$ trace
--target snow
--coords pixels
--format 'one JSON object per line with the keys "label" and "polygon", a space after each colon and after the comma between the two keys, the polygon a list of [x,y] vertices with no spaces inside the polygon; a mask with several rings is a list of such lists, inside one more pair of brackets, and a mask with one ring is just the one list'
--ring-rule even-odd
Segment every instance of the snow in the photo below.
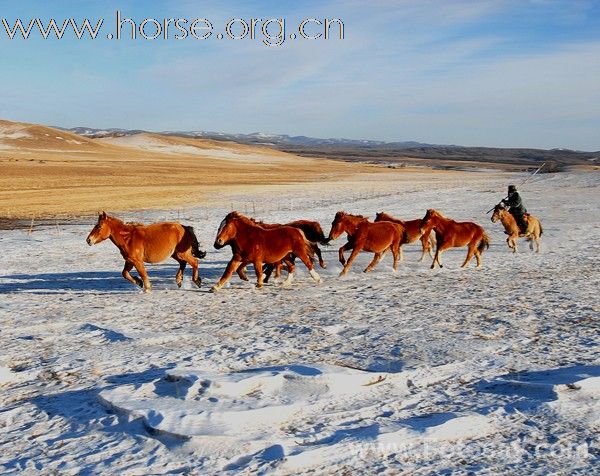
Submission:
{"label": "snow", "polygon": [[15,125],[0,125],[0,140],[5,139],[13,140],[32,137],[25,130],[25,126]]}
{"label": "snow", "polygon": [[[231,207],[202,205],[191,209],[122,214],[123,219],[139,221],[176,220],[193,225],[208,256],[201,264],[202,290],[193,286],[187,269],[183,289],[176,289],[176,263],[148,266],[154,293],[144,294],[121,278],[122,260],[111,242],[88,248],[85,238],[96,221],[0,232],[0,473],[87,473],[154,474],[177,473],[357,474],[381,472],[385,474],[493,473],[502,474],[593,473],[599,461],[600,365],[598,354],[598,272],[600,229],[595,215],[600,197],[600,176],[596,173],[567,173],[538,176],[522,192],[528,208],[543,220],[542,253],[510,253],[502,229],[484,214],[503,195],[505,184],[521,180],[521,176],[466,173],[462,175],[422,174],[413,182],[354,181],[320,190],[316,185],[284,186],[254,196],[257,218],[278,223],[300,217],[319,219],[327,233],[336,210],[371,214],[384,210],[401,217],[416,218],[433,206],[459,220],[475,220],[484,226],[493,240],[480,268],[459,269],[466,250],[447,251],[444,269],[429,270],[430,261],[419,263],[419,246],[408,245],[398,273],[393,274],[389,255],[368,275],[361,273],[371,257],[361,254],[345,279],[338,279],[337,251],[342,239],[323,249],[328,268],[320,271],[324,283],[316,285],[301,264],[291,289],[269,282],[262,291],[236,277],[218,294],[207,293],[222,273],[231,251],[212,249],[217,227]],[[214,198],[243,210],[248,196],[242,195]]]}
{"label": "snow", "polygon": [[202,156],[226,160],[262,163],[266,161],[276,161],[289,160],[288,158],[271,154],[267,156],[262,154],[242,152],[237,152],[232,150],[206,147],[175,143],[171,141],[164,141],[159,138],[154,137],[143,134],[136,134],[137,135],[104,138],[103,141],[108,143],[150,151],[171,154],[182,154]]}
{"label": "snow", "polygon": [[24,126],[19,125],[15,124],[16,125],[0,125],[0,150],[10,150],[14,149],[14,145],[3,142],[6,140],[12,141],[20,139],[26,139],[32,136],[26,131]]}

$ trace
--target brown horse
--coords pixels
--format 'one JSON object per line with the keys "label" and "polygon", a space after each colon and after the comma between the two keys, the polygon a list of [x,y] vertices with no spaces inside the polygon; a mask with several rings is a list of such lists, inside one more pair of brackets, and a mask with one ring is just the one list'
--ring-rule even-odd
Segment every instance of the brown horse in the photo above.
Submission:
{"label": "brown horse", "polygon": [[518,225],[513,215],[501,205],[497,205],[491,218],[492,222],[500,221],[505,228],[505,232],[508,236],[506,242],[515,254],[517,251],[517,238],[521,237],[526,238],[532,251],[535,243],[538,254],[541,247],[539,241],[543,231],[541,223],[537,218],[529,214],[525,214],[523,219],[527,225],[526,233],[521,233]]}
{"label": "brown horse", "polygon": [[[99,216],[97,223],[88,236],[86,241],[91,246],[107,239],[111,240],[118,248],[126,262],[122,274],[128,281],[143,288],[144,292],[151,292],[151,286],[144,263],[159,263],[171,257],[179,263],[180,267],[176,275],[176,283],[180,287],[183,280],[183,276],[186,264],[191,264],[193,271],[192,281],[200,288],[201,282],[198,273],[198,258],[204,258],[206,253],[199,249],[199,244],[192,227],[170,222],[158,223],[146,226],[141,224],[130,224],[124,222],[103,212]],[[141,278],[131,276],[130,272],[134,266]]]}
{"label": "brown horse", "polygon": [[[284,226],[290,226],[299,229],[304,232],[306,239],[312,244],[313,252],[318,256],[320,268],[326,269],[326,264],[322,257],[322,254],[318,244],[327,244],[323,231],[319,223],[315,221],[305,220],[298,220],[290,222],[286,224],[274,224],[266,223],[250,218],[255,223],[266,229],[272,229]],[[281,274],[281,270],[286,263],[282,260],[281,262],[274,264],[267,264],[264,269],[265,275],[264,282],[267,283],[274,269],[275,271],[275,277],[278,278]],[[248,279],[241,276],[246,276],[245,269],[246,263],[238,268],[238,275],[243,279],[247,281]],[[286,260],[294,262],[295,256],[289,255]]]}
{"label": "brown horse", "polygon": [[[433,257],[432,248],[436,246],[435,237],[431,232],[424,234],[421,231],[421,219],[409,220],[406,221],[398,219],[384,212],[381,212],[376,214],[375,222],[386,221],[397,223],[403,226],[406,232],[406,233],[403,239],[403,244],[410,244],[420,239],[422,246],[422,254],[419,261],[423,261],[425,257],[425,253],[428,253],[430,257]],[[400,261],[402,261],[402,248],[401,250],[400,257]]]}
{"label": "brown horse", "polygon": [[440,260],[441,253],[447,249],[454,247],[468,247],[468,253],[462,267],[466,267],[474,255],[477,261],[477,267],[481,266],[481,253],[487,248],[489,248],[489,238],[482,227],[476,223],[468,222],[459,222],[446,218],[438,210],[428,209],[422,221],[421,228],[423,233],[429,232],[434,229],[436,235],[437,247],[431,268],[434,269],[436,262],[440,267],[443,267]]}
{"label": "brown horse", "polygon": [[[339,249],[339,261],[344,267],[339,276],[346,275],[352,263],[362,250],[374,253],[374,258],[364,271],[366,273],[370,272],[379,262],[387,251],[391,249],[393,256],[393,268],[396,272],[400,254],[400,249],[405,231],[402,225],[386,221],[375,223],[369,221],[367,217],[349,214],[339,211],[335,216],[329,236],[328,241],[337,239],[342,233],[346,232],[348,242]],[[352,253],[346,262],[343,252],[352,249]]]}
{"label": "brown horse", "polygon": [[290,253],[300,258],[308,269],[313,279],[317,282],[321,282],[321,278],[314,269],[312,256],[313,252],[312,244],[307,240],[303,232],[297,228],[286,226],[269,229],[264,228],[237,212],[231,212],[225,218],[220,225],[214,245],[217,250],[231,243],[233,255],[223,275],[217,284],[213,286],[212,291],[220,290],[236,270],[245,263],[253,263],[257,277],[257,287],[262,287],[264,281],[263,264],[275,264],[285,259],[290,271],[284,285],[290,285],[294,276],[295,264],[286,260]]}

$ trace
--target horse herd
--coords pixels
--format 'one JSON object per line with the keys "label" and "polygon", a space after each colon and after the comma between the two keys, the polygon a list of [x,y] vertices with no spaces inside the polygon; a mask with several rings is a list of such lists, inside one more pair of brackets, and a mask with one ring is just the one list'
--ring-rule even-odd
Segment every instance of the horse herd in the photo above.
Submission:
{"label": "horse herd", "polygon": [[[472,222],[458,222],[444,216],[438,211],[429,208],[422,219],[403,221],[385,213],[378,213],[373,222],[363,215],[354,215],[341,211],[336,214],[327,238],[318,221],[300,220],[284,224],[267,224],[245,216],[238,212],[230,212],[220,224],[214,244],[215,249],[231,246],[232,257],[219,281],[211,288],[213,292],[221,289],[234,273],[247,282],[246,265],[253,264],[257,277],[257,287],[268,281],[274,271],[277,278],[285,266],[288,274],[282,285],[290,286],[294,276],[296,259],[300,259],[316,282],[322,281],[314,267],[312,258],[317,255],[320,267],[326,268],[319,245],[326,245],[345,233],[348,241],[339,248],[339,260],[343,267],[340,276],[345,276],[361,250],[375,254],[364,272],[370,272],[379,262],[387,251],[392,252],[394,272],[402,258],[402,245],[420,240],[422,248],[421,262],[427,253],[434,258],[431,267],[442,266],[440,257],[445,250],[455,247],[467,247],[467,255],[461,267],[466,267],[474,256],[479,268],[483,251],[489,247],[489,237],[481,226]],[[190,265],[193,271],[192,282],[201,287],[198,268],[199,260],[207,255],[200,250],[199,243],[192,227],[172,222],[164,222],[148,225],[137,223],[126,223],[103,212],[86,240],[90,246],[109,239],[117,246],[125,261],[122,274],[125,279],[149,292],[151,285],[144,263],[159,263],[171,257],[180,264],[175,283],[181,286],[186,265]],[[514,217],[499,205],[494,210],[492,222],[501,221],[508,236],[507,243],[513,252],[517,251],[516,238],[523,237],[529,239],[532,250],[534,241],[538,250],[542,228],[538,219],[526,214],[527,230],[520,231]],[[138,270],[139,278],[129,274],[134,267]],[[347,251],[352,251],[347,261],[343,253]]]}

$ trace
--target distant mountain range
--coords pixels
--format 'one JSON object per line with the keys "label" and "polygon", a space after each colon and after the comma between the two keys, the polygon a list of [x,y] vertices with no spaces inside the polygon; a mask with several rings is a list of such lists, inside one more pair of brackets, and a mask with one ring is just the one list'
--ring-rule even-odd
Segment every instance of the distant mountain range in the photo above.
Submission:
{"label": "distant mountain range", "polygon": [[[164,131],[157,134],[186,137],[239,142],[247,144],[280,145],[284,144],[298,146],[338,146],[365,147],[392,146],[401,148],[422,147],[437,147],[437,145],[412,141],[398,142],[390,142],[371,140],[363,140],[336,138],[316,138],[304,136],[292,136],[284,134],[269,134],[258,132],[247,134],[239,134],[205,131]],[[139,133],[148,132],[143,130],[132,130],[115,128],[103,129],[98,129],[86,127],[77,127],[69,129],[54,127],[65,130],[83,136],[91,138],[113,137],[134,135]]]}
{"label": "distant mountain range", "polygon": [[[549,172],[561,170],[567,166],[600,166],[600,152],[583,152],[564,149],[552,149],[472,147],[430,144],[411,141],[389,142],[382,141],[329,138],[330,139],[264,133],[240,134],[200,131],[163,131],[161,135],[235,142],[245,144],[269,146],[282,151],[310,157],[324,157],[336,160],[353,161],[386,164],[393,167],[418,164],[451,168],[475,162],[479,164],[495,164],[515,168],[528,168],[547,162],[544,171]],[[69,129],[63,129],[88,138],[116,137],[136,135],[147,131],[112,128],[108,129],[98,129],[86,127],[78,127]]]}

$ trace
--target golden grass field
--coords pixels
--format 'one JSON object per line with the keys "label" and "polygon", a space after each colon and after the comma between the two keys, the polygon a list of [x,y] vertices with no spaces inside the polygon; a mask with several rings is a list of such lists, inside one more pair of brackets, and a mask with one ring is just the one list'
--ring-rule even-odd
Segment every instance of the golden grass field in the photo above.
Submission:
{"label": "golden grass field", "polygon": [[226,142],[142,133],[131,136],[92,139],[44,126],[0,120],[0,220],[63,218],[89,215],[101,210],[113,212],[148,209],[172,209],[201,204],[230,204],[230,197],[245,197],[249,200],[269,200],[273,194],[297,193],[338,189],[350,187],[354,190],[395,190],[400,182],[409,183],[479,179],[468,172],[429,169],[424,167],[391,169],[384,166],[296,156],[269,148]]}
{"label": "golden grass field", "polygon": [[357,174],[376,174],[386,170],[380,167],[358,164],[348,164],[329,160],[304,158],[263,147],[255,147],[226,142],[170,137],[146,133],[128,137],[89,139],[67,132],[43,126],[5,121],[0,121],[0,217],[13,219],[39,217],[70,216],[93,213],[101,209],[116,211],[136,209],[181,207],[214,200],[215,194],[244,187],[249,190],[274,185],[334,181]]}

